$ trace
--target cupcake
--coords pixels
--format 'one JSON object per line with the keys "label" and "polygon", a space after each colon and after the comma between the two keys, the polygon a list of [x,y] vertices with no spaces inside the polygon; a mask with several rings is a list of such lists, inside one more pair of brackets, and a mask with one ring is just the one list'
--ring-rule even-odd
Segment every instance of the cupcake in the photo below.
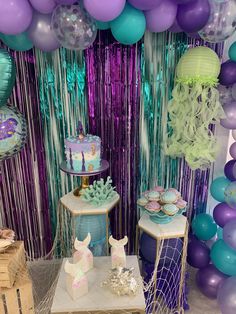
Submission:
{"label": "cupcake", "polygon": [[147,205],[148,201],[145,197],[141,197],[141,198],[137,200],[137,203],[139,206],[143,206]]}
{"label": "cupcake", "polygon": [[165,191],[165,189],[161,186],[157,186],[153,188],[153,192],[154,191],[161,193]]}
{"label": "cupcake", "polygon": [[175,193],[178,198],[181,198],[181,194],[177,189],[173,188],[168,188],[167,191],[170,191]]}
{"label": "cupcake", "polygon": [[146,208],[148,211],[155,212],[159,212],[161,209],[161,207],[159,203],[154,201],[150,202],[145,206],[145,210]]}
{"label": "cupcake", "polygon": [[174,204],[180,209],[184,209],[187,205],[187,202],[182,199],[181,199],[177,200],[178,201]]}
{"label": "cupcake", "polygon": [[174,204],[165,204],[162,208],[162,210],[166,215],[170,216],[174,216],[179,210],[179,208]]}
{"label": "cupcake", "polygon": [[158,201],[160,198],[160,193],[155,191],[152,191],[148,193],[146,197],[147,197],[149,201]]}
{"label": "cupcake", "polygon": [[178,198],[175,192],[171,191],[167,191],[165,192],[161,195],[161,199],[160,199],[163,205],[164,204],[169,204],[177,202]]}

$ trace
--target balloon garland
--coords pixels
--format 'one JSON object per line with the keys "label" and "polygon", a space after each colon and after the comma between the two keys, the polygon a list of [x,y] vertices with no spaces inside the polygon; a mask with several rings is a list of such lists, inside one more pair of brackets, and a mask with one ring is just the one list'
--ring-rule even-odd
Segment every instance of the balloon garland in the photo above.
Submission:
{"label": "balloon garland", "polygon": [[[12,49],[19,51],[29,50],[32,45],[44,51],[52,51],[61,46],[73,50],[83,50],[92,44],[95,39],[97,30],[105,30],[110,29],[115,39],[121,43],[127,45],[133,44],[140,40],[144,34],[146,29],[152,32],[186,32],[190,37],[199,38],[211,43],[218,43],[227,39],[235,32],[236,20],[236,2],[232,0],[223,1],[215,0],[96,0],[14,0],[8,1],[0,0],[0,30],[5,36],[2,40]],[[15,37],[6,37],[11,35]]]}

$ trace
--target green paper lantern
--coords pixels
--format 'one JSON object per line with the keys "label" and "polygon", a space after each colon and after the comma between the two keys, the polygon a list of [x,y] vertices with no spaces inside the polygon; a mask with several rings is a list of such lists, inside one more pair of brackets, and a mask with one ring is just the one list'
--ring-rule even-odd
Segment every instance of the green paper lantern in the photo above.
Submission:
{"label": "green paper lantern", "polygon": [[188,50],[181,58],[177,66],[176,72],[177,74],[177,80],[183,82],[189,83],[196,82],[200,82],[198,83],[213,85],[217,83],[217,79],[219,75],[221,66],[219,58],[215,52],[211,49],[206,47],[197,47]]}

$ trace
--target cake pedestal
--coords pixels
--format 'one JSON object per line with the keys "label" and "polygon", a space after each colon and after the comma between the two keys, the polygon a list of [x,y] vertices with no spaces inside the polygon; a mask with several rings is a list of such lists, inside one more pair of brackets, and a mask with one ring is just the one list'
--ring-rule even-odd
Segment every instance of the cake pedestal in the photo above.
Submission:
{"label": "cake pedestal", "polygon": [[75,196],[79,197],[83,194],[83,190],[89,187],[89,177],[92,176],[98,175],[105,171],[109,168],[109,164],[108,161],[104,160],[101,160],[101,164],[100,168],[97,169],[92,171],[82,171],[78,172],[73,170],[73,169],[67,167],[67,162],[65,161],[61,163],[60,167],[61,171],[71,175],[81,177],[81,186],[74,190],[73,192]]}

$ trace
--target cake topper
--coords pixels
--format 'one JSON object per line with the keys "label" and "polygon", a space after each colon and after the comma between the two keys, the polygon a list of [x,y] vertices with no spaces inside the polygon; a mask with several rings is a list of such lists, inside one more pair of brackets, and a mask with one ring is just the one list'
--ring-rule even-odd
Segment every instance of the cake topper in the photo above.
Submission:
{"label": "cake topper", "polygon": [[84,139],[85,136],[82,123],[81,124],[81,120],[80,122],[79,120],[77,130],[78,136],[80,140]]}

